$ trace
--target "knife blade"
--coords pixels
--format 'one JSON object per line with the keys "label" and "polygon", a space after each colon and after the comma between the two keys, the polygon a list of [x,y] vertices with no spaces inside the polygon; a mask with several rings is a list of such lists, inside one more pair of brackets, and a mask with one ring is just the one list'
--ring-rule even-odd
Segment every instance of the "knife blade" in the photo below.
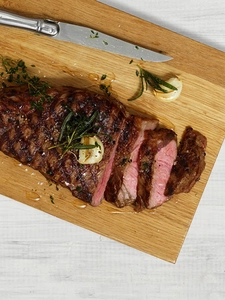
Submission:
{"label": "knife blade", "polygon": [[29,18],[6,12],[0,10],[0,24],[5,25],[31,30],[45,35],[55,39],[70,42],[88,47],[97,49],[116,54],[122,55],[130,58],[149,61],[154,62],[164,62],[168,61],[172,59],[172,57],[133,44],[114,37],[95,30],[87,27],[66,23],[45,19],[39,19]]}

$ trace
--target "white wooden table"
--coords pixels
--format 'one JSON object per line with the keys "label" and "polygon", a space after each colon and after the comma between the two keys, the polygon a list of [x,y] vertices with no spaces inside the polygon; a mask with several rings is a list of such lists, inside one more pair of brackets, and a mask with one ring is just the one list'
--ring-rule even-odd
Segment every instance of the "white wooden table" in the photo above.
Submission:
{"label": "white wooden table", "polygon": [[[77,299],[117,300],[132,299],[143,300],[147,299],[186,300],[225,300],[225,143],[224,143],[184,244],[177,262],[175,265],[163,261],[58,219],[0,195],[0,300],[51,299]],[[148,0],[105,0],[104,2],[157,24],[219,49],[225,52],[225,0],[169,0],[160,1]],[[225,74],[220,74],[225,78]]]}

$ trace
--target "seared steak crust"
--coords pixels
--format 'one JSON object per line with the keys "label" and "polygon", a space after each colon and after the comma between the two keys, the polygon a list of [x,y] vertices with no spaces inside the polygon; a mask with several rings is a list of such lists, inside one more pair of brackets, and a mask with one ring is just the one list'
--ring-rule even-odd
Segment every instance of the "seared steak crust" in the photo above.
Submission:
{"label": "seared steak crust", "polygon": [[[99,205],[103,197],[102,189],[97,186],[100,184],[106,185],[108,178],[104,179],[105,170],[110,159],[116,142],[120,135],[120,130],[125,118],[124,108],[116,102],[107,100],[102,96],[86,91],[67,87],[60,91],[54,90],[48,91],[52,98],[52,102],[44,104],[44,108],[42,111],[30,108],[31,101],[35,101],[26,90],[14,89],[5,89],[0,96],[0,150],[24,164],[28,165],[38,170],[48,179],[69,188],[73,195],[94,205]],[[97,129],[97,133],[101,138],[105,149],[104,156],[101,162],[97,164],[87,165],[82,165],[77,162],[77,153],[68,152],[63,156],[60,148],[50,148],[57,143],[62,123],[68,113],[67,106],[75,112],[81,115],[91,116],[94,111],[99,111],[99,116],[94,125]],[[100,190],[101,194],[96,196],[95,192]],[[96,203],[92,203],[94,195]]]}
{"label": "seared steak crust", "polygon": [[172,196],[173,194],[184,193],[188,193],[194,185],[199,179],[205,167],[205,151],[207,143],[206,137],[199,132],[188,126],[184,132],[178,149],[178,153],[177,158],[171,172],[171,174],[166,187],[165,194],[167,196]]}

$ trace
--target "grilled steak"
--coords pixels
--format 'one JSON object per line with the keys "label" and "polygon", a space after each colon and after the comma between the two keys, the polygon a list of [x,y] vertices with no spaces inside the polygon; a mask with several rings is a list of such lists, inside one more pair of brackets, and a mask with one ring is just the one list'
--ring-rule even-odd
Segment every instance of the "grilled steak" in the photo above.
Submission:
{"label": "grilled steak", "polygon": [[135,116],[131,116],[126,120],[124,129],[122,130],[118,145],[116,152],[113,169],[108,183],[106,188],[105,195],[105,199],[110,202],[114,202],[119,207],[123,207],[131,204],[136,200],[137,194],[138,172],[138,165],[137,160],[140,147],[144,139],[144,132],[151,129],[154,130],[159,122],[153,119],[154,120],[143,119],[139,117]]}
{"label": "grilled steak", "polygon": [[171,174],[166,186],[165,193],[166,196],[171,196],[174,194],[183,193],[188,193],[194,185],[200,178],[200,176],[205,167],[205,151],[207,142],[206,137],[199,132],[195,130],[194,131],[189,125],[184,132],[178,149],[178,153],[177,158],[171,172]]}
{"label": "grilled steak", "polygon": [[177,138],[175,132],[171,130],[165,128],[161,128],[157,130],[150,130],[145,133],[145,139],[141,146],[139,153],[138,160],[138,177],[137,198],[135,202],[136,211],[140,211],[145,208],[152,208],[160,205],[168,199],[164,194],[165,188],[175,159],[177,154]]}
{"label": "grilled steak", "polygon": [[[61,91],[52,90],[48,92],[52,97],[52,102],[44,104],[43,110],[31,109],[30,106],[31,101],[35,101],[34,97],[30,96],[27,90],[8,88],[1,92],[0,97],[0,150],[6,154],[33,168],[38,170],[47,178],[70,189],[73,195],[94,205],[100,204],[103,198],[106,184],[110,175],[115,152],[120,134],[125,118],[125,113],[123,107],[116,102],[111,102],[102,96],[82,90],[77,90],[73,88],[65,88]],[[77,114],[91,116],[95,110],[99,112],[99,116],[94,125],[97,129],[97,133],[100,137],[105,147],[104,157],[99,164],[82,165],[77,162],[77,153],[67,152],[63,157],[61,148],[51,148],[57,143],[62,123],[68,113],[67,106]]]}
{"label": "grilled steak", "polygon": [[[151,208],[160,205],[175,193],[188,192],[199,178],[205,166],[205,157],[206,138],[196,131],[189,127],[185,131],[177,153],[176,135],[172,130],[156,128],[158,121],[130,115],[126,110],[124,106],[114,99],[85,90],[77,89],[70,87],[65,87],[60,90],[54,89],[49,89],[48,94],[52,101],[45,101],[40,109],[31,103],[38,103],[40,98],[31,95],[26,87],[20,88],[10,87],[2,89],[0,93],[0,151],[39,171],[49,180],[68,188],[74,196],[95,206],[99,205],[104,197],[108,201],[113,202],[119,207],[134,204],[137,211],[147,208]],[[104,148],[104,155],[100,162],[93,164],[81,164],[78,160],[78,149],[66,151],[63,147],[59,147],[61,133],[70,112],[78,119],[90,118],[97,113],[90,127],[93,133],[100,138]]]}

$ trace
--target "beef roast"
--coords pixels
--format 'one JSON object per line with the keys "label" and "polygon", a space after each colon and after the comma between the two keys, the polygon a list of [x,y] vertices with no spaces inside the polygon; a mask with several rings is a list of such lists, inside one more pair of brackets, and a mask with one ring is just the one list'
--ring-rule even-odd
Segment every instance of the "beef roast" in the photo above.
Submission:
{"label": "beef roast", "polygon": [[166,196],[171,196],[174,194],[183,193],[188,193],[194,185],[199,179],[205,167],[205,151],[207,143],[206,137],[199,132],[188,126],[185,130],[182,137],[180,144],[178,148],[178,153],[177,158],[171,172],[171,174],[166,186],[165,193]]}
{"label": "beef roast", "polygon": [[137,198],[135,202],[136,211],[140,211],[145,208],[153,208],[160,205],[168,199],[164,194],[165,188],[175,159],[177,154],[177,140],[176,133],[173,131],[165,128],[161,128],[156,130],[150,130],[145,132],[145,139],[141,145],[138,157],[138,175]]}

